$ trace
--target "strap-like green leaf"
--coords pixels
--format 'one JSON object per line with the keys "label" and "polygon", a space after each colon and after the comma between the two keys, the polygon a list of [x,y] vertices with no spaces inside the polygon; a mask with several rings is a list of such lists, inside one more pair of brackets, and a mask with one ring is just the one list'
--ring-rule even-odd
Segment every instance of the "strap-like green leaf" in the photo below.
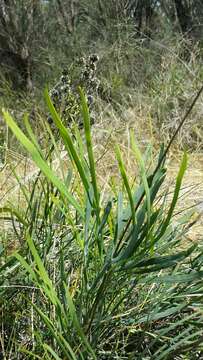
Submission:
{"label": "strap-like green leaf", "polygon": [[115,150],[117,159],[119,166],[120,171],[123,181],[125,187],[127,192],[130,203],[132,218],[134,224],[135,222],[135,208],[132,194],[128,180],[128,179],[125,168],[121,155],[120,149],[119,148],[117,144]]}
{"label": "strap-like green leaf", "polygon": [[50,181],[56,186],[61,193],[74,207],[80,214],[82,216],[84,215],[82,210],[78,203],[68,191],[65,185],[56,175],[51,169],[48,165],[47,163],[41,156],[35,145],[28,139],[17,125],[13,119],[8,112],[4,111],[3,110],[3,114],[6,121],[8,125],[11,129],[17,138],[30,154],[31,155],[33,160],[36,164]]}
{"label": "strap-like green leaf", "polygon": [[176,184],[172,201],[166,218],[160,229],[160,232],[158,236],[155,241],[158,241],[164,234],[171,220],[176,204],[178,200],[179,194],[180,191],[183,178],[185,172],[187,167],[187,155],[188,154],[184,153],[180,168],[178,174],[176,181]]}
{"label": "strap-like green leaf", "polygon": [[94,190],[94,195],[97,213],[98,218],[99,216],[99,210],[100,212],[99,205],[100,197],[98,189],[97,182],[96,174],[94,157],[93,150],[91,135],[90,118],[89,111],[86,99],[84,94],[81,88],[79,88],[81,102],[81,106],[83,118],[85,133],[86,144],[87,148],[89,163],[90,172],[92,181],[92,185]]}
{"label": "strap-like green leaf", "polygon": [[68,289],[66,285],[64,283],[64,286],[66,289],[67,302],[69,307],[70,314],[73,322],[73,324],[78,333],[81,338],[81,339],[87,348],[88,350],[91,354],[93,358],[94,359],[96,360],[96,356],[86,337],[80,324],[78,320],[75,307]]}
{"label": "strap-like green leaf", "polygon": [[68,130],[63,124],[61,120],[52,103],[48,93],[48,90],[45,90],[45,98],[51,114],[54,122],[58,129],[63,140],[65,147],[73,160],[76,166],[79,173],[85,189],[88,194],[90,185],[87,177],[84,170],[81,162],[78,155],[73,143],[71,136],[68,131]]}

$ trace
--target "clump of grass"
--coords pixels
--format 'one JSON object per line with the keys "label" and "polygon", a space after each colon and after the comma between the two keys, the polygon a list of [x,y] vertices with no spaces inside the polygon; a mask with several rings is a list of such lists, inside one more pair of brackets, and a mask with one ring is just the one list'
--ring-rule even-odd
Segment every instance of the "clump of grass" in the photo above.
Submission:
{"label": "clump of grass", "polygon": [[1,321],[3,325],[0,338],[4,358],[17,353],[17,359],[25,358],[84,359],[140,358],[163,359],[201,351],[202,319],[201,309],[203,251],[201,245],[194,244],[187,249],[179,250],[185,235],[192,225],[191,214],[174,217],[182,181],[187,165],[187,155],[184,154],[176,180],[172,201],[168,201],[168,194],[163,186],[167,175],[165,160],[169,146],[161,149],[154,169],[146,166],[149,160],[149,153],[145,154],[145,161],[131,132],[131,146],[140,174],[139,178],[133,183],[129,181],[122,153],[117,145],[115,152],[121,177],[121,183],[114,187],[107,200],[102,201],[102,190],[99,186],[92,142],[89,111],[84,93],[80,89],[81,108],[84,126],[85,145],[76,126],[71,132],[65,127],[46,91],[46,100],[53,120],[67,154],[66,165],[59,161],[59,168],[57,172],[53,164],[53,154],[60,154],[59,145],[47,124],[52,143],[46,158],[27,122],[27,135],[22,132],[8,112],[3,112],[6,122],[17,138],[29,153],[40,170],[33,182],[31,190],[21,184],[26,206],[18,210],[14,206],[0,210],[9,215],[15,226],[15,233],[21,245],[18,251],[6,257],[4,246],[1,250],[1,298],[7,300],[2,307]]}

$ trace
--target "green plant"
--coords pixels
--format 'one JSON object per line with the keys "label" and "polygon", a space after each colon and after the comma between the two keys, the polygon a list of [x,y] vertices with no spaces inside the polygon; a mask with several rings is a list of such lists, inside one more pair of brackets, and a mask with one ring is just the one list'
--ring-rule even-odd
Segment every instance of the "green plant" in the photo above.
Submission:
{"label": "green plant", "polygon": [[[29,324],[26,328],[26,336],[20,341],[16,330],[22,328],[22,324],[13,325],[14,339],[10,343],[5,335],[5,349],[11,352],[15,345],[18,353],[31,358],[58,359],[110,359],[114,356],[120,358],[161,359],[202,349],[201,335],[202,317],[200,309],[202,298],[202,273],[203,250],[195,244],[186,249],[181,249],[183,237],[192,225],[191,214],[177,218],[174,213],[178,199],[183,177],[187,164],[187,157],[185,153],[178,173],[172,199],[168,201],[168,192],[164,186],[166,178],[165,158],[170,145],[165,149],[161,148],[155,169],[147,168],[148,157],[145,162],[132,134],[131,137],[132,150],[140,170],[140,178],[133,185],[129,181],[120,149],[116,146],[116,154],[122,182],[118,187],[118,195],[110,196],[106,203],[101,200],[102,190],[97,181],[97,170],[95,164],[88,107],[84,94],[80,89],[81,108],[83,117],[85,137],[85,146],[77,127],[74,131],[74,142],[72,133],[65,127],[46,91],[46,100],[53,120],[67,154],[66,164],[59,160],[59,168],[55,170],[53,158],[55,152],[60,160],[60,148],[48,126],[52,141],[51,149],[46,158],[27,123],[28,136],[22,132],[8,112],[4,112],[5,121],[21,143],[30,154],[40,171],[33,183],[30,195],[26,186],[22,187],[26,206],[20,210],[13,207],[2,209],[20,224],[16,232],[21,246],[18,251],[5,259],[1,271],[1,283],[7,279],[8,289],[1,290],[2,298],[17,296],[24,299],[24,310]],[[17,285],[24,285],[29,292],[23,295],[19,291]],[[13,277],[18,284],[12,288]],[[5,307],[9,308],[8,302]]]}

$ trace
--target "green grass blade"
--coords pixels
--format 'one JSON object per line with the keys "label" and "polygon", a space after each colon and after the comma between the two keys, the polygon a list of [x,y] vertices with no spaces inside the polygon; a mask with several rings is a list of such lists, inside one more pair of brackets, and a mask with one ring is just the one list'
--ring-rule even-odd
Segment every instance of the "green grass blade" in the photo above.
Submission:
{"label": "green grass blade", "polygon": [[48,351],[53,357],[55,360],[64,360],[62,358],[58,356],[54,350],[47,344],[43,344],[44,349]]}
{"label": "green grass blade", "polygon": [[63,176],[63,181],[65,181],[65,176],[63,162],[61,157],[61,153],[59,148],[57,144],[57,137],[56,140],[51,129],[49,125],[45,121],[45,128],[49,135],[50,141],[52,145],[53,143],[53,147],[56,153],[56,156],[59,161],[59,164],[62,176]]}
{"label": "green grass blade", "polygon": [[34,144],[41,156],[42,156],[42,151],[33,132],[28,119],[28,115],[26,114],[25,114],[23,119],[24,121],[25,126],[28,134],[32,143]]}
{"label": "green grass blade", "polygon": [[74,124],[73,131],[75,138],[76,139],[75,144],[77,147],[77,149],[76,149],[83,167],[84,170],[86,174],[86,176],[89,176],[89,171],[88,162],[85,156],[85,147],[84,142],[81,135],[80,130],[78,128],[77,124]]}
{"label": "green grass blade", "polygon": [[94,195],[96,208],[98,220],[99,222],[99,218],[100,206],[99,208],[100,197],[98,189],[97,182],[94,157],[92,142],[91,135],[90,118],[89,111],[86,99],[84,94],[81,88],[79,88],[81,102],[81,106],[83,118],[85,133],[86,143],[88,155],[90,172],[91,176],[93,189],[94,191]]}
{"label": "green grass blade", "polygon": [[33,241],[31,237],[28,234],[27,237],[27,242],[29,246],[31,252],[33,256],[35,263],[37,266],[38,267],[40,276],[44,283],[45,284],[50,288],[54,287],[53,286],[51,281],[48,275],[40,257],[37,251]]}
{"label": "green grass blade", "polygon": [[68,304],[70,313],[73,323],[74,326],[82,340],[87,349],[91,354],[93,358],[94,359],[96,360],[96,356],[85,335],[82,328],[81,327],[77,317],[76,310],[72,300],[71,296],[67,287],[65,283],[64,286],[66,289],[67,302]]}
{"label": "green grass blade", "polygon": [[[54,358],[56,360],[63,360],[62,358],[58,356],[54,350],[47,344],[43,344],[44,349],[48,351]],[[77,360],[77,359],[74,353],[71,350],[71,357],[69,356],[67,360]]]}
{"label": "green grass blade", "polygon": [[153,311],[145,316],[141,318],[136,322],[140,324],[143,323],[149,323],[153,321],[156,321],[161,319],[166,318],[174,314],[178,313],[183,309],[186,307],[187,303],[185,301],[185,303],[177,305],[178,306],[170,307],[170,308],[160,312]]}
{"label": "green grass blade", "polygon": [[134,137],[132,131],[130,135],[131,139],[131,143],[133,151],[137,160],[138,164],[140,168],[141,175],[142,181],[145,191],[146,196],[148,220],[148,224],[150,223],[151,209],[150,191],[147,178],[147,173],[145,168],[145,164],[140,151]]}
{"label": "green grass blade", "polygon": [[15,257],[21,264],[29,274],[30,274],[32,278],[35,282],[36,283],[38,283],[38,280],[36,275],[34,271],[31,267],[21,255],[17,253],[14,254]]}
{"label": "green grass blade", "polygon": [[33,143],[27,138],[17,125],[8,112],[4,111],[3,110],[4,117],[8,125],[11,129],[17,138],[20,142],[31,155],[33,160],[40,169],[45,175],[57,188],[61,193],[80,214],[83,218],[83,212],[81,208],[78,203],[68,191],[65,185],[55,174],[50,168],[47,163],[41,156],[40,154]]}
{"label": "green grass blade", "polygon": [[32,254],[36,265],[37,265],[40,277],[43,282],[43,288],[50,300],[54,305],[59,305],[57,306],[61,307],[61,304],[59,300],[51,280],[50,279],[48,274],[38,253],[35,247],[34,243],[32,239],[28,234],[27,237],[27,242],[29,246],[30,250]]}
{"label": "green grass blade", "polygon": [[104,239],[103,232],[105,228],[105,227],[108,223],[108,219],[112,209],[112,203],[113,202],[109,201],[104,209],[104,212],[101,218],[101,222],[97,231],[96,235],[99,251],[101,257],[103,258],[104,243]]}
{"label": "green grass blade", "polygon": [[163,265],[168,267],[172,265],[174,266],[178,262],[183,260],[192,254],[195,249],[197,248],[197,244],[194,244],[188,249],[184,251],[178,252],[179,253],[173,255],[163,256],[152,257],[149,259],[143,260],[139,262],[134,261],[134,262],[127,263],[124,268],[127,269],[132,269],[138,267],[149,267],[155,265],[159,265],[160,267]]}
{"label": "green grass blade", "polygon": [[[184,153],[180,168],[178,174],[176,181],[176,183],[173,198],[167,215],[166,219],[163,224],[160,231],[158,238],[159,239],[163,236],[169,224],[171,219],[176,205],[178,200],[179,194],[181,187],[182,182],[184,174],[187,168],[187,155],[188,154]],[[157,242],[157,239],[156,240]]]}
{"label": "green grass blade", "polygon": [[[157,357],[153,357],[153,359],[159,360],[166,359],[171,352],[174,354],[174,350],[176,350],[177,353],[179,347],[186,347],[187,342],[191,339],[195,338],[197,335],[198,337],[201,336],[202,338],[202,330],[201,330],[194,332],[194,330],[192,326],[189,327],[183,331],[178,335],[174,337],[173,338],[171,346],[168,345],[166,350],[158,351],[162,353],[158,356],[157,352],[155,355]],[[189,335],[186,334],[190,333],[189,334]]]}
{"label": "green grass blade", "polygon": [[124,226],[124,222],[123,205],[123,193],[121,192],[118,193],[117,205],[117,209],[116,226],[114,239],[114,243],[115,245],[120,237],[122,230]]}
{"label": "green grass blade", "polygon": [[21,212],[13,208],[9,207],[1,207],[0,210],[0,214],[6,213],[10,213],[12,215],[10,216],[15,216],[18,221],[26,227],[27,227],[28,223],[25,220],[23,214],[19,213]]}
{"label": "green grass blade", "polygon": [[22,183],[22,182],[15,169],[14,167],[12,170],[12,172],[17,182],[22,193],[23,194],[26,201],[29,206],[29,198],[30,194],[26,188],[26,185]]}
{"label": "green grass blade", "polygon": [[61,120],[52,103],[48,93],[48,90],[46,88],[45,93],[45,99],[49,109],[52,117],[55,124],[59,130],[61,137],[63,140],[65,147],[67,150],[71,158],[76,166],[79,173],[85,189],[88,194],[89,192],[90,184],[84,170],[81,162],[77,153],[70,135],[68,131],[63,124]]}
{"label": "green grass blade", "polygon": [[[84,255],[85,265],[87,265],[87,262],[89,254],[89,244],[90,228],[91,222],[90,224],[91,219],[92,207],[92,200],[90,203],[88,195],[86,199],[85,214],[85,222],[84,239]],[[86,266],[85,267],[86,269]]]}
{"label": "green grass blade", "polygon": [[[194,320],[199,316],[200,318],[201,312],[201,311],[196,310],[195,312],[185,317],[184,317],[180,320],[175,322],[159,331],[159,336],[165,336],[171,332],[169,331],[173,331],[180,326],[189,321]],[[163,352],[164,348],[168,348],[168,344],[164,344],[160,349],[160,351],[158,350],[156,353],[156,355],[160,352]],[[153,347],[156,342],[156,339],[150,343],[150,348],[154,348]],[[146,352],[146,349],[142,352],[141,357],[142,355],[143,359]],[[201,320],[203,319],[202,317]]]}
{"label": "green grass blade", "polygon": [[112,209],[112,201],[108,201],[108,202],[105,208],[104,207],[104,212],[101,219],[101,223],[98,230],[98,234],[101,233],[102,233],[103,229],[104,229],[106,224],[107,224],[107,221]]}
{"label": "green grass blade", "polygon": [[68,360],[76,360],[76,358],[72,349],[70,345],[58,331],[54,326],[54,325],[52,322],[44,312],[38,307],[34,304],[32,304],[32,305],[36,311],[40,316],[44,323],[47,327],[51,333],[53,337],[56,341],[58,345],[63,352],[65,356],[66,356]]}
{"label": "green grass blade", "polygon": [[145,207],[142,207],[139,211],[138,215],[137,216],[137,223],[134,225],[128,238],[128,243],[125,249],[120,252],[120,254],[116,257],[114,257],[113,262],[124,261],[125,261],[132,257],[136,250],[140,244],[140,243],[144,237],[142,235],[142,239],[140,236],[141,229],[144,222],[146,212]]}
{"label": "green grass blade", "polygon": [[140,280],[140,283],[155,283],[159,284],[164,283],[187,283],[192,282],[196,280],[198,280],[202,281],[203,277],[203,271],[195,271],[197,272],[192,272],[187,274],[183,274],[181,273],[173,275],[171,274],[167,275],[157,276],[152,278]]}
{"label": "green grass blade", "polygon": [[130,203],[131,211],[132,216],[133,224],[135,224],[135,208],[132,194],[128,180],[124,164],[122,158],[120,150],[117,144],[115,150],[117,159],[119,166],[120,171],[123,181],[125,187],[127,192]]}
{"label": "green grass blade", "polygon": [[[34,245],[32,238],[28,235],[27,236],[27,242],[34,259],[35,263],[38,268],[38,273],[40,277],[43,282],[43,289],[46,294],[53,305],[61,307],[61,304],[58,298],[52,283],[41,260],[39,255]],[[14,255],[20,262],[27,271],[32,277],[32,278],[38,286],[39,282],[36,274],[28,263],[18,254]]]}

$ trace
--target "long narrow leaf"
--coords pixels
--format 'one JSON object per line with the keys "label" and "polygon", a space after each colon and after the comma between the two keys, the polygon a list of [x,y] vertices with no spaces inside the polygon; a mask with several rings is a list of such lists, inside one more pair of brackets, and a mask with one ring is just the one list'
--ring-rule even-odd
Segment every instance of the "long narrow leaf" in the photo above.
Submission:
{"label": "long narrow leaf", "polygon": [[71,296],[68,289],[64,283],[64,287],[66,288],[66,292],[67,300],[69,308],[70,314],[71,315],[74,326],[82,340],[84,344],[95,360],[96,360],[96,356],[85,335],[82,328],[81,327],[78,320],[75,307],[72,300]]}
{"label": "long narrow leaf", "polygon": [[134,261],[127,264],[126,264],[124,268],[127,269],[132,269],[138,267],[146,267],[150,266],[157,265],[163,266],[161,265],[166,265],[170,266],[171,262],[174,266],[174,262],[177,262],[182,260],[191,255],[193,251],[197,248],[197,244],[194,244],[188,249],[184,251],[182,251],[176,254],[167,256],[162,256],[152,257],[149,259],[143,260],[139,262]]}
{"label": "long narrow leaf", "polygon": [[11,129],[17,138],[31,155],[33,160],[36,164],[50,181],[56,186],[63,196],[65,196],[67,199],[80,214],[83,218],[83,212],[81,208],[78,203],[68,191],[65,185],[54,173],[43,159],[40,154],[36,148],[29,139],[28,139],[17,125],[8,112],[4,111],[3,110],[4,117],[8,125]]}
{"label": "long narrow leaf", "polygon": [[142,181],[144,186],[147,202],[147,207],[148,221],[148,225],[150,221],[151,208],[150,191],[147,178],[147,175],[143,158],[142,157],[141,153],[135,141],[135,139],[132,132],[131,133],[131,143],[133,151],[137,160],[138,164],[140,168]]}
{"label": "long narrow leaf", "polygon": [[81,162],[77,153],[70,135],[67,129],[63,124],[61,120],[52,103],[48,93],[48,90],[46,88],[45,93],[45,98],[51,114],[54,122],[59,130],[61,136],[64,142],[64,144],[68,152],[73,159],[85,188],[87,193],[89,193],[89,189],[90,185],[87,177],[84,170]]}
{"label": "long narrow leaf", "polygon": [[85,96],[81,88],[79,88],[81,103],[83,119],[85,132],[86,143],[88,155],[90,171],[94,193],[95,202],[97,211],[97,215],[99,216],[99,210],[100,212],[99,205],[99,191],[98,191],[96,175],[95,164],[93,150],[91,135],[90,120],[89,110]]}
{"label": "long narrow leaf", "polygon": [[122,159],[120,150],[117,144],[115,149],[117,160],[118,161],[119,167],[123,181],[125,187],[127,192],[130,203],[131,210],[133,222],[134,225],[135,223],[135,208],[132,194],[128,180],[124,164]]}
{"label": "long narrow leaf", "polygon": [[48,351],[53,357],[55,360],[62,360],[62,358],[58,356],[54,350],[47,344],[43,344],[44,349]]}
{"label": "long narrow leaf", "polygon": [[45,325],[47,326],[53,337],[56,341],[62,351],[67,358],[67,360],[76,360],[76,358],[72,349],[70,345],[69,344],[60,333],[59,334],[56,328],[55,328],[53,323],[52,322],[45,313],[43,313],[41,309],[34,304],[32,304],[32,305],[42,319]]}
{"label": "long narrow leaf", "polygon": [[178,200],[179,194],[180,191],[183,178],[185,172],[187,167],[187,155],[188,154],[184,153],[180,168],[178,174],[176,181],[176,184],[172,201],[167,215],[166,219],[162,225],[159,236],[157,237],[156,241],[162,237],[165,232],[165,231],[169,224],[173,214],[176,204]]}

